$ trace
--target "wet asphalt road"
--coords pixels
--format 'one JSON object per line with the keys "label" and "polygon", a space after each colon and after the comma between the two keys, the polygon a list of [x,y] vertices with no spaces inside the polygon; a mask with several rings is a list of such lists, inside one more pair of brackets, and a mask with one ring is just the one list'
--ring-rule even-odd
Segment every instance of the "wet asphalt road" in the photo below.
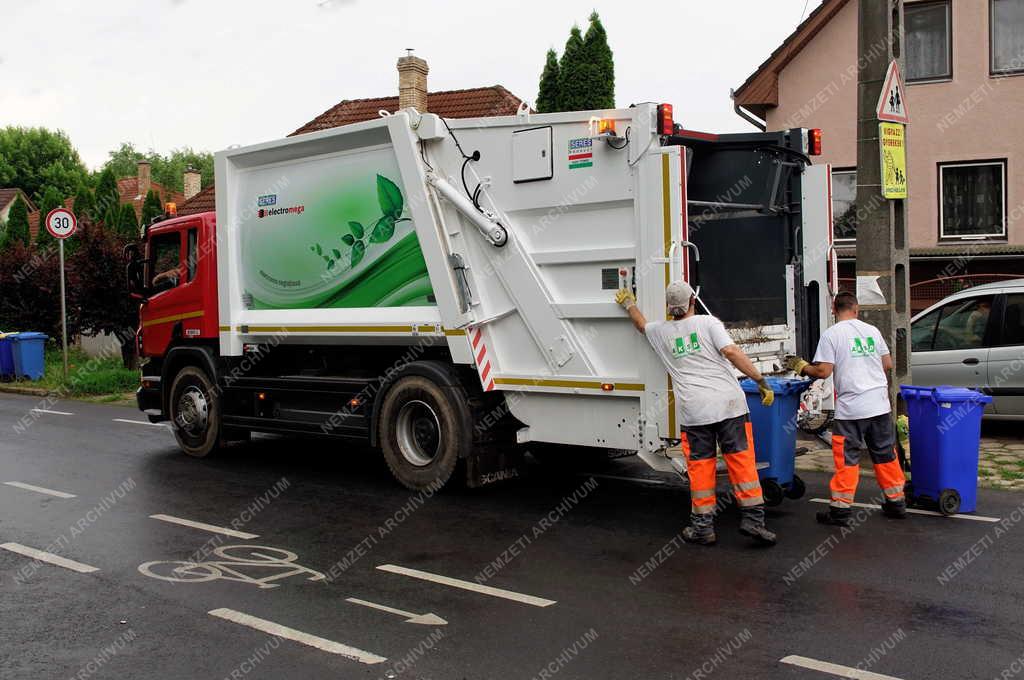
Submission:
{"label": "wet asphalt road", "polygon": [[[683,545],[676,536],[686,521],[688,497],[683,484],[650,471],[635,458],[618,461],[603,476],[552,477],[533,467],[526,479],[486,489],[418,496],[395,485],[375,453],[332,442],[263,437],[204,461],[178,453],[168,429],[140,423],[142,415],[132,409],[67,401],[45,407],[73,415],[31,412],[35,398],[0,394],[0,482],[19,482],[75,495],[69,499],[0,483],[0,542],[45,550],[99,570],[83,573],[0,549],[0,672],[2,678],[564,678],[829,678],[837,674],[779,662],[790,654],[876,673],[864,678],[997,678],[1021,668],[1024,645],[1024,495],[982,491],[978,514],[1004,519],[1004,524],[921,516],[897,524],[869,511],[851,534],[814,524],[817,502],[788,501],[768,515],[781,543],[772,550],[755,549],[737,534],[738,517],[728,512],[719,521],[720,545],[710,549]],[[230,568],[153,565],[149,571],[178,579],[177,583],[140,573],[139,565],[156,561],[224,561],[212,549],[238,545],[261,547],[225,550],[252,562],[230,581]],[[212,615],[218,608],[239,612],[321,639],[311,646]],[[377,568],[391,564],[472,583],[477,579],[521,597],[513,600]],[[258,535],[247,539],[151,518],[155,513]],[[296,554],[295,563],[327,576],[304,572],[288,576],[281,549]],[[808,498],[826,496],[827,478],[808,477]],[[408,623],[403,613],[436,615],[447,622]],[[399,613],[347,601],[348,597],[388,607]],[[866,501],[873,479],[858,494]]]}

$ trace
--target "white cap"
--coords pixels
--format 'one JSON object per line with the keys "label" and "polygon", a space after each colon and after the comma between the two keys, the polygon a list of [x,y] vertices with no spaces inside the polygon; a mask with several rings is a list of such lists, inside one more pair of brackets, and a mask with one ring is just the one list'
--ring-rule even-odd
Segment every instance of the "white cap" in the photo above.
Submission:
{"label": "white cap", "polygon": [[670,309],[677,308],[681,308],[683,314],[689,308],[690,300],[696,295],[693,289],[686,281],[676,281],[669,284],[666,290],[666,304]]}

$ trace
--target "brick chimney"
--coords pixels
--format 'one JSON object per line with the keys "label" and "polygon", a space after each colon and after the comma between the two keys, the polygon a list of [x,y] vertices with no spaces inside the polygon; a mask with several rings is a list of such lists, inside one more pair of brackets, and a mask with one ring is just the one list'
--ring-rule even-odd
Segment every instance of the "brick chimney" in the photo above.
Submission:
{"label": "brick chimney", "polygon": [[200,172],[189,165],[184,172],[183,177],[183,193],[186,201],[200,192],[201,188],[201,176]]}
{"label": "brick chimney", "polygon": [[412,50],[408,49],[407,56],[399,58],[397,65],[399,77],[399,109],[412,107],[421,113],[427,112],[427,84],[428,66],[426,60],[412,55]]}
{"label": "brick chimney", "polygon": [[151,165],[149,161],[141,160],[137,162],[138,195],[144,197],[151,188]]}

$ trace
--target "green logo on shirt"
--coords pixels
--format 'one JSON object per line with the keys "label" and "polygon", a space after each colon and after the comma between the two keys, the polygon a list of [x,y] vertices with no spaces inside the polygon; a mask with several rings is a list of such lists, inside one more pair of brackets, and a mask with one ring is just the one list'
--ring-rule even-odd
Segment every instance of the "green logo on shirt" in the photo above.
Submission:
{"label": "green logo on shirt", "polygon": [[697,332],[692,332],[688,338],[680,337],[675,338],[674,346],[672,348],[672,353],[675,358],[680,358],[692,355],[701,351],[700,345]]}
{"label": "green logo on shirt", "polygon": [[858,337],[853,337],[851,348],[851,355],[854,357],[868,357],[877,355],[875,340],[870,336],[865,339]]}

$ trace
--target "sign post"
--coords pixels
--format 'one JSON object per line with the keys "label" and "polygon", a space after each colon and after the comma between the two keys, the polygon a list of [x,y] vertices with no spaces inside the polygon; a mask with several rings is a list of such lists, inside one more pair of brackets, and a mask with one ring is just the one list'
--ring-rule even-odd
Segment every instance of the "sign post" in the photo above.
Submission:
{"label": "sign post", "polygon": [[59,247],[60,277],[61,315],[63,356],[63,373],[66,381],[68,374],[68,347],[65,280],[65,265],[64,240],[74,234],[77,228],[77,220],[72,212],[64,208],[55,208],[48,213],[45,220],[45,226],[49,234],[57,239]]}

